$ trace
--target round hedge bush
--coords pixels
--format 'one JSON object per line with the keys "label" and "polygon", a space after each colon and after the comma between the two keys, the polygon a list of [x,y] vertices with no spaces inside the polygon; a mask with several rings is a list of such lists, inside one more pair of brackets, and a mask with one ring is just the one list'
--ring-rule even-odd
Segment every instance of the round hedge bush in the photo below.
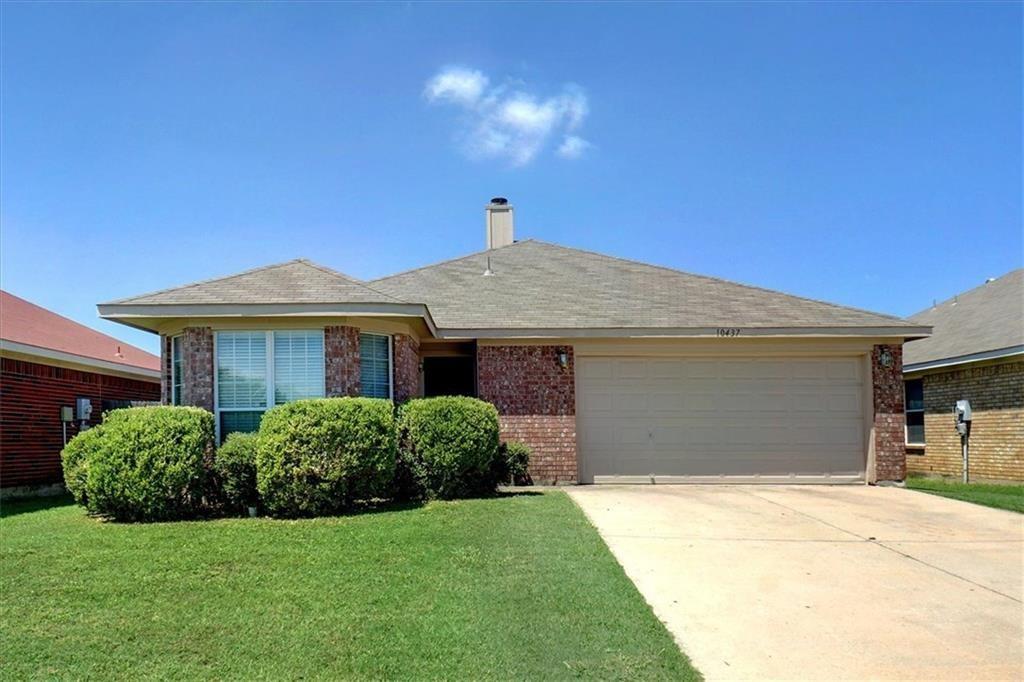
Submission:
{"label": "round hedge bush", "polygon": [[258,494],[256,484],[256,457],[257,437],[255,433],[230,433],[216,452],[214,465],[222,498],[227,509],[236,512],[244,512],[248,507],[258,505]]}
{"label": "round hedge bush", "polygon": [[88,455],[101,446],[102,426],[98,425],[75,436],[66,444],[61,453],[61,458],[64,480],[68,490],[79,505],[87,506]]}
{"label": "round hedge bush", "polygon": [[531,483],[528,468],[531,450],[526,444],[516,441],[502,443],[499,454],[496,460],[499,464],[497,470],[497,479],[503,483],[510,483],[514,485],[525,485]]}
{"label": "round hedge bush", "polygon": [[123,521],[144,521],[167,520],[193,517],[204,509],[210,481],[214,434],[213,414],[200,408],[161,406],[118,409],[105,414],[102,424],[76,436],[64,451],[65,482],[77,499],[83,502],[89,511]]}
{"label": "round hedge bush", "polygon": [[394,474],[397,446],[396,426],[392,402],[382,399],[360,398],[327,398],[301,400],[274,407],[263,416],[258,437],[256,463],[258,492],[269,513],[276,516],[312,516],[336,513],[351,507],[353,502],[389,496],[388,486]]}
{"label": "round hedge bush", "polygon": [[498,482],[495,477],[495,462],[499,453],[499,423],[496,407],[484,401],[467,397],[439,397],[412,400],[402,408],[401,425],[406,458],[422,482],[427,495],[446,499],[493,492]]}

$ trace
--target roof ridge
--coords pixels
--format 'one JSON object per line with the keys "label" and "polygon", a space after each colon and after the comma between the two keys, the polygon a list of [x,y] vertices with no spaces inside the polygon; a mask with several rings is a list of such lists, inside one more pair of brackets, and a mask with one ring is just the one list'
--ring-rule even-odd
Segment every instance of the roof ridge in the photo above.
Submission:
{"label": "roof ridge", "polygon": [[822,300],[788,293],[781,291],[734,281],[723,278],[700,274],[671,267],[602,253],[586,249],[565,246],[560,244],[535,239],[530,241],[564,250],[581,252],[586,254],[633,264],[714,282],[723,283],[748,289],[810,302],[834,308],[843,309],[883,317],[902,322],[907,322],[905,318],[856,307],[837,304]]}
{"label": "roof ridge", "polygon": [[958,301],[959,298],[967,296],[976,292],[992,284],[999,283],[1009,277],[1024,273],[1024,267],[1013,269],[994,278],[990,281],[986,281],[967,290],[956,293],[949,297],[914,313],[907,318],[910,319],[931,311],[952,301]]}
{"label": "roof ridge", "polygon": [[517,240],[509,244],[488,249],[481,250],[460,256],[412,268],[394,273],[370,280],[370,283],[374,283],[419,271],[460,261],[492,251],[507,249],[515,246],[532,242],[538,242],[538,240],[531,238],[523,240]]}
{"label": "roof ridge", "polygon": [[366,282],[352,277],[334,269],[320,264],[304,258],[296,259],[296,260],[330,275],[336,276],[352,284],[357,285],[391,300],[400,303],[409,303],[409,302],[381,291],[372,287]]}
{"label": "roof ridge", "polygon": [[213,277],[181,285],[167,287],[133,296],[102,303],[99,305],[112,305],[126,303],[135,299],[147,297],[178,290],[189,289],[214,282],[223,281],[228,280],[262,271],[276,268],[295,263],[303,262],[308,264],[308,260],[303,258],[289,259],[291,260],[256,267],[228,275]]}

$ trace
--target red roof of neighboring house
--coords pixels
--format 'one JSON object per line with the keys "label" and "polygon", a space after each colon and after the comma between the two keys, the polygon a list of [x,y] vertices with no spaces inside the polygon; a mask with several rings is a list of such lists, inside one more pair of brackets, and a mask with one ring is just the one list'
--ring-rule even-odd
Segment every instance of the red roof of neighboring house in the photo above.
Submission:
{"label": "red roof of neighboring house", "polygon": [[4,291],[0,290],[0,340],[84,357],[146,370],[159,371],[160,363],[159,357],[112,337],[92,329]]}

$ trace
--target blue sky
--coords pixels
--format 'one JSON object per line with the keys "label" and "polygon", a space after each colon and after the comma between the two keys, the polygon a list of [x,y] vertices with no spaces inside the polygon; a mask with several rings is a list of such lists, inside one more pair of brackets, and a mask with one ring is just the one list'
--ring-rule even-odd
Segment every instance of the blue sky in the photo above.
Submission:
{"label": "blue sky", "polygon": [[1021,4],[909,4],[460,5],[3,3],[2,10],[2,130],[0,134],[0,278],[4,289],[155,352],[154,336],[97,319],[95,303],[302,256],[366,279],[482,249],[483,207],[490,196],[507,195],[516,208],[516,237],[532,237],[903,316],[1022,265]]}

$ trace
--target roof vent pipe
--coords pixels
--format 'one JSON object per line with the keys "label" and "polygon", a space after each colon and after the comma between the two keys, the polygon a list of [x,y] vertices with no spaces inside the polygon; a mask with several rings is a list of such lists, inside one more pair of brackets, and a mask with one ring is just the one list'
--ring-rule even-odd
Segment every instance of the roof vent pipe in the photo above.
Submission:
{"label": "roof vent pipe", "polygon": [[505,197],[494,197],[485,208],[486,244],[487,249],[494,249],[514,243],[513,221],[513,208]]}

